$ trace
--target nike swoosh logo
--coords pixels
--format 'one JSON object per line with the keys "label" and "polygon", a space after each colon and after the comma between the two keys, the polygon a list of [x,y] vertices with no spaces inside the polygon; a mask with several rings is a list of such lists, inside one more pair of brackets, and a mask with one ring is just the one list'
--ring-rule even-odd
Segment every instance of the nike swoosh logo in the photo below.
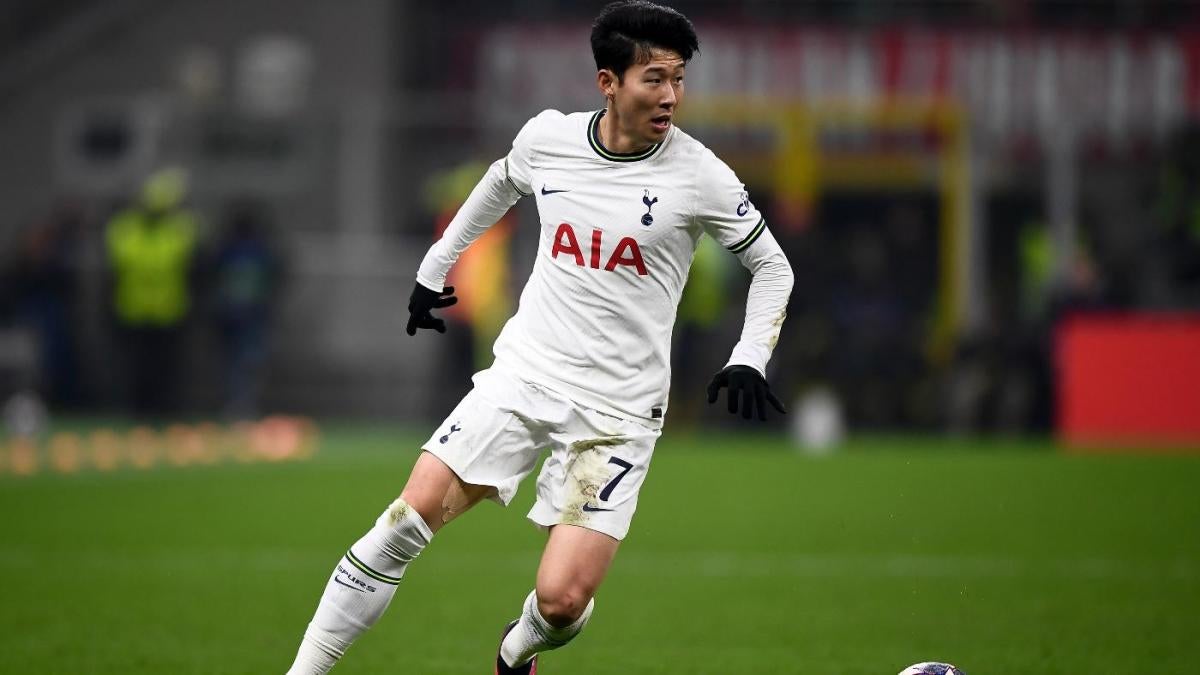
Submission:
{"label": "nike swoosh logo", "polygon": [[342,581],[335,575],[334,581],[344,586],[360,592],[367,592],[363,589],[359,588],[355,586]]}
{"label": "nike swoosh logo", "polygon": [[563,189],[556,189],[548,190],[544,185],[541,189],[541,194],[545,196],[545,195],[549,195],[559,193],[569,192],[571,190]]}
{"label": "nike swoosh logo", "polygon": [[594,507],[589,504],[583,504],[582,510],[586,512],[609,512],[614,511],[614,509]]}

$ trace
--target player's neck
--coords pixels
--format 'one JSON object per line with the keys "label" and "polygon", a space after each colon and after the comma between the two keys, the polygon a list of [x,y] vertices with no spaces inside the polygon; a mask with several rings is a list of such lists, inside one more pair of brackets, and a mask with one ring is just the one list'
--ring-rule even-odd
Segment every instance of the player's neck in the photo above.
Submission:
{"label": "player's neck", "polygon": [[600,141],[604,148],[613,153],[625,154],[639,152],[650,148],[653,144],[633,139],[630,135],[621,133],[619,119],[611,105],[599,121],[599,129]]}

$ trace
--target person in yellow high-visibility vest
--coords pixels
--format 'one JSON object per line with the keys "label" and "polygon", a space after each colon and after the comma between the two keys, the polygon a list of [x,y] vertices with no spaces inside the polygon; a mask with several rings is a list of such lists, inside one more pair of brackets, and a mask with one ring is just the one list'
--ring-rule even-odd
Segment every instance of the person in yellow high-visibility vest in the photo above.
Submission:
{"label": "person in yellow high-visibility vest", "polygon": [[675,378],[671,385],[678,394],[673,397],[675,418],[690,426],[699,421],[701,398],[686,394],[700,388],[707,376],[697,364],[707,362],[722,344],[718,332],[727,306],[731,279],[733,275],[732,258],[724,254],[721,246],[712,237],[704,237],[698,242],[693,259],[691,270],[678,307],[675,332],[673,336],[672,367]]}
{"label": "person in yellow high-visibility vest", "polygon": [[134,413],[140,416],[157,416],[174,412],[179,345],[191,302],[190,277],[196,249],[196,229],[194,217],[181,207],[186,191],[186,177],[180,169],[169,169],[154,174],[145,183],[139,202],[115,215],[108,223],[105,234],[108,263],[113,276],[112,308],[124,350],[128,356],[130,394]]}
{"label": "person in yellow high-visibility vest", "polygon": [[[510,283],[510,246],[514,232],[514,214],[506,214],[460,255],[455,267],[447,276],[446,284],[459,289],[462,296],[457,304],[446,309],[445,316],[465,329],[454,333],[441,367],[448,380],[469,381],[471,374],[490,366],[493,360],[492,345],[514,309]],[[480,177],[488,170],[486,165],[471,161],[432,175],[425,185],[425,201],[435,215],[435,238],[440,238]],[[467,391],[447,387],[441,394],[444,400],[432,402],[440,407],[451,406]]]}

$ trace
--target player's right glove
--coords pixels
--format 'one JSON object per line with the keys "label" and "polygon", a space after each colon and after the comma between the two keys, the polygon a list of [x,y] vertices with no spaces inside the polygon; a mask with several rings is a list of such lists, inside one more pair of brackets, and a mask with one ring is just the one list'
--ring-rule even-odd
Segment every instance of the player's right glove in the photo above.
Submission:
{"label": "player's right glove", "polygon": [[410,315],[407,325],[407,334],[411,336],[415,335],[418,329],[433,329],[440,333],[446,333],[446,326],[444,320],[433,316],[430,310],[443,308],[456,304],[458,299],[454,295],[454,286],[446,286],[442,292],[432,291],[417,281],[410,297],[408,308]]}
{"label": "player's right glove", "polygon": [[717,402],[721,388],[728,387],[728,411],[732,414],[737,414],[741,399],[741,411],[743,419],[750,419],[757,408],[759,420],[766,421],[766,401],[770,403],[781,415],[786,413],[784,406],[771,392],[765,379],[752,367],[741,365],[731,365],[716,374],[708,386],[708,403]]}

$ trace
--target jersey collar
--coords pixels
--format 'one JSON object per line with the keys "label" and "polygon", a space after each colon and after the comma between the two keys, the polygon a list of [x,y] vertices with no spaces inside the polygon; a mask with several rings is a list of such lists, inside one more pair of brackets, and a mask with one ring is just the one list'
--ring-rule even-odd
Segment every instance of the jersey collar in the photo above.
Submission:
{"label": "jersey collar", "polygon": [[600,121],[607,110],[599,109],[590,119],[588,127],[588,140],[591,147],[598,155],[607,160],[618,162],[626,162],[639,161],[653,156],[663,144],[658,142],[645,150],[629,153],[618,153],[608,150],[602,143],[600,139],[599,126]]}

